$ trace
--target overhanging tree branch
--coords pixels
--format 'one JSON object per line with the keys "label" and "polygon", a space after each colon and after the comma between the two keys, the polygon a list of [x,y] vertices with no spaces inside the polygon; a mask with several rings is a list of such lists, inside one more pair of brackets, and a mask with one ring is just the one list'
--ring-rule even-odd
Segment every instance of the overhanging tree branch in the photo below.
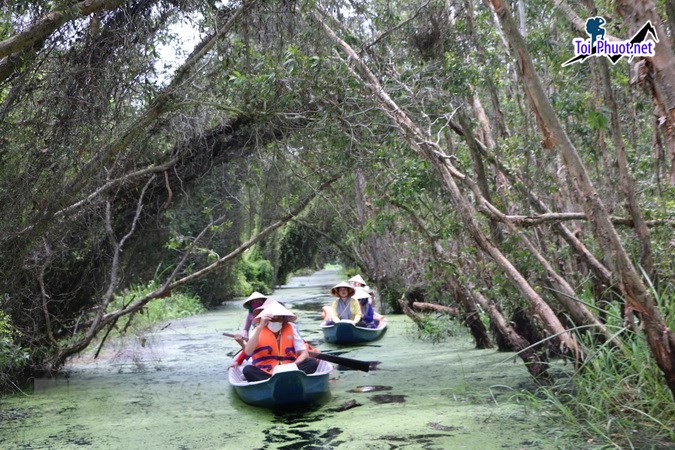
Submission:
{"label": "overhanging tree branch", "polygon": [[7,57],[30,47],[35,43],[47,37],[56,30],[68,21],[83,17],[96,12],[115,9],[125,4],[125,0],[87,0],[75,4],[60,11],[54,11],[47,14],[25,30],[11,37],[0,42],[0,59]]}
{"label": "overhanging tree branch", "polygon": [[[555,213],[552,212],[535,215],[503,215],[504,219],[508,220],[519,226],[526,227],[539,225],[549,223],[570,221],[581,220],[585,221],[589,220],[587,214],[582,212],[577,212]],[[658,219],[645,221],[645,224],[650,227],[663,226],[675,227],[675,219]],[[610,220],[613,224],[634,227],[635,225],[632,219],[621,217],[611,216]]]}
{"label": "overhanging tree branch", "polygon": [[384,89],[375,75],[349,44],[342,40],[323,19],[331,17],[318,8],[309,13],[313,20],[323,29],[325,33],[347,56],[345,63],[350,70],[363,81],[365,85],[379,103],[382,110],[398,128],[400,133],[417,154],[432,163],[438,172],[460,218],[477,245],[497,263],[514,285],[532,305],[534,311],[541,319],[550,333],[559,337],[562,343],[576,354],[582,354],[574,336],[567,332],[555,313],[510,261],[488,238],[483,231],[476,217],[478,213],[464,196],[454,179],[463,180],[467,177],[453,165],[448,158],[439,158],[439,155],[444,155],[443,149],[425,132],[396,104]]}
{"label": "overhanging tree branch", "polygon": [[[136,312],[152,300],[168,296],[171,290],[189,283],[217,270],[226,263],[238,257],[246,250],[291,220],[303,211],[313,200],[317,195],[343,176],[342,172],[323,182],[288,213],[226,255],[220,258],[215,262],[191,274],[177,280],[172,280],[187,257],[188,252],[183,257],[182,261],[161,287],[129,304],[121,309],[107,314],[105,312],[117,286],[117,258],[120,248],[119,244],[116,245],[111,272],[111,281],[100,305],[96,316],[88,325],[88,330],[83,338],[66,348],[59,351],[49,363],[51,372],[57,371],[68,357],[86,348],[97,334],[110,323],[125,315]],[[199,237],[203,236],[209,228],[211,224],[200,233]],[[123,243],[129,235],[129,233],[119,242]],[[195,247],[195,240],[190,250]],[[135,225],[138,216],[134,220]]]}

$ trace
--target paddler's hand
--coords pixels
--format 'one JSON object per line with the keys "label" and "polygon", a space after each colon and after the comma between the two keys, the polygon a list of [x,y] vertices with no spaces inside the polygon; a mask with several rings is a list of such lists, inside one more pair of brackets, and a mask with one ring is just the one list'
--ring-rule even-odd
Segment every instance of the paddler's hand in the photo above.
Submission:
{"label": "paddler's hand", "polygon": [[265,314],[261,316],[259,325],[260,327],[264,327],[272,320],[273,316],[269,314]]}

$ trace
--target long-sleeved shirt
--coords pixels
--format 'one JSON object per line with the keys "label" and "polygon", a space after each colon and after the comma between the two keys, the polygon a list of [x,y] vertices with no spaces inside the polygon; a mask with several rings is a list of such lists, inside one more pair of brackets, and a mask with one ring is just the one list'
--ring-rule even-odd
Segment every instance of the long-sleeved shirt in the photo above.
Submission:
{"label": "long-sleeved shirt", "polygon": [[368,324],[372,323],[374,319],[374,311],[372,305],[368,303],[364,304],[366,305],[361,305],[360,309],[363,317],[363,321]]}
{"label": "long-sleeved shirt", "polygon": [[248,313],[245,322],[244,327],[241,333],[243,337],[248,338],[249,336],[249,331],[252,325],[253,320],[256,316],[252,313]]}
{"label": "long-sleeved shirt", "polygon": [[359,302],[355,299],[349,297],[344,299],[340,298],[334,301],[332,305],[332,315],[333,321],[344,320],[351,320],[356,323],[360,321],[362,315]]}

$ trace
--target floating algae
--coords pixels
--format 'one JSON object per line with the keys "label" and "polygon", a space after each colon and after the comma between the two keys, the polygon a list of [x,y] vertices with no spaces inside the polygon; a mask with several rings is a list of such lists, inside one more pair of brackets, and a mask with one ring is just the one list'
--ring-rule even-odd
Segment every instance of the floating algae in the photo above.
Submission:
{"label": "floating algae", "polygon": [[328,292],[341,278],[336,271],[321,271],[311,276],[294,278],[291,285],[276,290],[273,296],[286,304],[298,315],[297,323],[304,338],[324,352],[367,361],[378,361],[377,371],[364,372],[337,368],[331,376],[331,399],[322,405],[301,409],[275,411],[249,406],[238,398],[227,381],[226,367],[240,347],[231,339],[224,339],[222,333],[240,330],[246,315],[241,300],[202,315],[173,321],[168,328],[146,334],[144,344],[138,337],[108,344],[96,361],[88,353],[68,363],[71,378],[30,394],[0,398],[0,440],[2,448],[72,448],[79,445],[90,448],[316,448],[346,449],[359,448],[588,448],[587,443],[564,436],[559,424],[554,424],[512,399],[518,385],[527,386],[531,380],[523,364],[503,363],[509,355],[492,350],[475,350],[469,334],[458,333],[449,341],[433,345],[417,340],[414,326],[406,316],[387,314],[390,329],[377,345],[340,347],[324,343],[319,326],[320,312],[312,309],[333,301]]}
{"label": "floating algae", "polygon": [[405,401],[406,395],[393,395],[386,394],[382,395],[375,395],[369,398],[374,402],[379,404],[390,403],[404,403]]}

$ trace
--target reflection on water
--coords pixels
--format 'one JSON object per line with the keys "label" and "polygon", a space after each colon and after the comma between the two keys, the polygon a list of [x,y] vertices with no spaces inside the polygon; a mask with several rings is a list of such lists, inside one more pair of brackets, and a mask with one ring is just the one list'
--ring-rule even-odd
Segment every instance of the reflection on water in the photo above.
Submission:
{"label": "reflection on water", "polygon": [[405,401],[406,395],[398,395],[383,394],[379,395],[374,395],[369,399],[372,401],[379,404],[390,403],[404,403]]}
{"label": "reflection on water", "polygon": [[331,375],[330,397],[321,405],[272,411],[244,404],[227,383],[226,367],[241,347],[232,339],[221,335],[241,330],[245,317],[242,298],[205,314],[159,325],[156,331],[107,344],[97,360],[88,352],[70,362],[67,368],[71,375],[68,380],[36,380],[34,392],[0,399],[0,448],[147,448],[151,449],[204,448],[331,448],[584,448],[584,444],[563,436],[559,425],[548,422],[512,398],[519,387],[532,385],[524,365],[506,362],[508,355],[491,350],[475,350],[469,335],[459,333],[450,340],[436,345],[417,340],[413,323],[404,315],[389,315],[389,332],[376,343],[345,348],[325,343],[319,327],[321,307],[333,302],[328,290],[342,279],[336,270],[323,270],[312,276],[293,278],[290,284],[272,294],[298,315],[297,323],[303,337],[322,352],[372,362],[369,373],[337,366]]}
{"label": "reflection on water", "polygon": [[37,377],[33,379],[33,392],[41,392],[51,388],[53,388],[59,385],[59,383],[67,383],[68,381],[67,379],[63,380],[58,377]]}

